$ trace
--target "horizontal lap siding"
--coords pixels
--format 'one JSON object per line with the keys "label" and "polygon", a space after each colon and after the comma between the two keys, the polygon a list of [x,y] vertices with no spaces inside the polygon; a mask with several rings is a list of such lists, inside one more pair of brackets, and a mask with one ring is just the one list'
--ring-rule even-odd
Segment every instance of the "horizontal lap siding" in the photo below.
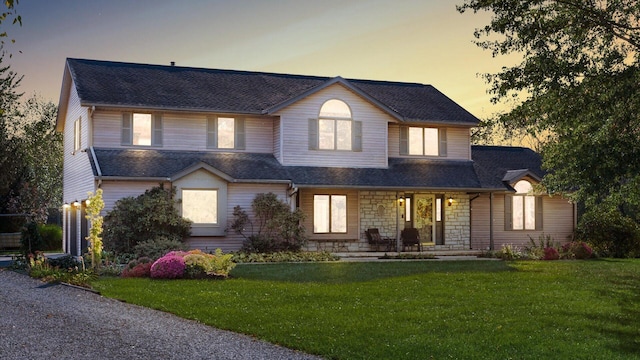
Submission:
{"label": "horizontal lap siding", "polygon": [[[241,248],[244,240],[243,236],[234,232],[230,227],[233,220],[233,213],[234,207],[239,205],[253,219],[253,213],[251,209],[251,203],[258,194],[271,192],[277,195],[279,199],[289,203],[287,192],[288,185],[272,184],[237,184],[229,183],[227,189],[228,192],[227,209],[228,214],[227,219],[227,232],[225,237],[205,238],[190,238],[190,246],[194,248],[199,246],[199,248],[212,246],[221,247],[223,251],[235,251]],[[245,235],[251,235],[251,229],[248,225]],[[257,231],[257,228],[253,230]]]}
{"label": "horizontal lap siding", "polygon": [[[529,230],[505,231],[504,226],[504,195],[495,195],[493,204],[494,210],[494,249],[498,250],[509,244],[521,247],[530,244],[530,237],[537,241],[542,236],[550,236],[558,243],[566,243],[573,233],[574,225],[574,214],[573,205],[566,200],[558,196],[551,197],[543,195],[543,229],[539,231]],[[484,194],[472,202],[472,249],[487,249],[489,245],[489,194]]]}
{"label": "horizontal lap siding", "polygon": [[[447,156],[442,158],[450,159],[465,160],[471,160],[470,149],[470,130],[467,128],[455,128],[447,127]],[[390,124],[388,129],[389,157],[401,157],[399,151],[399,131],[400,125],[396,124]],[[402,157],[408,157],[415,158],[416,156],[403,155]],[[425,157],[429,159],[433,157]]]}
{"label": "horizontal lap siding", "polygon": [[[162,113],[163,123],[163,144],[162,149],[173,150],[203,151],[216,150],[207,148],[206,139],[207,133],[206,116],[202,114],[174,113]],[[94,146],[99,147],[117,148],[121,147],[121,134],[122,112],[106,111],[96,111],[93,116],[94,128]],[[273,118],[245,118],[245,134],[246,152],[267,153],[273,153]]]}
{"label": "horizontal lap siding", "polygon": [[[306,214],[306,218],[304,222],[307,236],[309,240],[346,240],[359,241],[360,237],[360,230],[359,192],[355,190],[318,189],[301,189],[299,193],[300,199],[300,209]],[[314,234],[313,229],[313,202],[315,194],[328,195],[347,195],[347,233],[339,234]]]}
{"label": "horizontal lap siding", "polygon": [[[103,191],[103,200],[105,204],[104,211],[105,212],[111,211],[114,207],[116,202],[121,199],[127,197],[136,197],[142,194],[147,190],[159,185],[159,182],[134,181],[103,181],[101,187]],[[164,185],[168,187],[168,184]]]}
{"label": "horizontal lap siding", "polygon": [[95,180],[89,160],[88,152],[78,151],[74,153],[74,126],[77,119],[81,118],[81,143],[80,150],[85,149],[89,146],[89,131],[88,108],[80,106],[80,101],[74,84],[71,87],[63,135],[64,147],[63,181],[63,202],[70,203],[76,200],[82,200],[87,198],[88,192],[93,192],[95,189]]}
{"label": "horizontal lap siding", "polygon": [[[363,99],[363,98],[340,85],[336,84],[320,91],[284,109],[279,113],[283,129],[282,150],[282,164],[287,165],[345,167],[387,167],[387,123],[393,120],[390,116]],[[351,110],[353,121],[362,121],[362,152],[318,150],[309,150],[309,130],[308,119],[318,119],[320,109],[324,102],[331,99],[339,99],[348,104]]]}

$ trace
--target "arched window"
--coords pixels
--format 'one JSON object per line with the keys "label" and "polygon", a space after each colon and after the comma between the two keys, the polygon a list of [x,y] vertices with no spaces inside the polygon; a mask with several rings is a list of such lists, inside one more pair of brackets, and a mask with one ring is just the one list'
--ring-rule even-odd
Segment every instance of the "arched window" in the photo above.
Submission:
{"label": "arched window", "polygon": [[530,182],[525,180],[519,180],[514,187],[517,194],[513,195],[512,218],[513,230],[536,230],[536,197],[532,195],[533,188]]}
{"label": "arched window", "polygon": [[321,107],[318,120],[318,148],[325,150],[352,150],[353,124],[351,111],[348,105],[343,101],[336,99],[332,99],[325,102]]}

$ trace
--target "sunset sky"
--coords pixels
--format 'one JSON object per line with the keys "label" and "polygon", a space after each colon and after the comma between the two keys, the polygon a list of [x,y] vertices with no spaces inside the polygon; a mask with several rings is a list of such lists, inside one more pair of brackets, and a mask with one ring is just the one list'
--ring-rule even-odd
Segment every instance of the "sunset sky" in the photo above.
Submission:
{"label": "sunset sky", "polygon": [[457,13],[455,6],[463,0],[326,0],[318,1],[290,0],[190,0],[186,1],[164,0],[55,0],[21,0],[16,8],[22,17],[23,27],[1,25],[17,43],[4,46],[14,57],[4,59],[16,73],[25,75],[20,89],[27,97],[37,93],[45,99],[58,103],[65,58],[69,57],[168,65],[172,61],[181,66],[343,77],[431,84],[478,117],[484,118],[505,107],[491,105],[487,91],[488,86],[477,74],[498,71],[507,64],[507,59],[495,59],[472,43],[474,29],[488,24],[490,14]]}

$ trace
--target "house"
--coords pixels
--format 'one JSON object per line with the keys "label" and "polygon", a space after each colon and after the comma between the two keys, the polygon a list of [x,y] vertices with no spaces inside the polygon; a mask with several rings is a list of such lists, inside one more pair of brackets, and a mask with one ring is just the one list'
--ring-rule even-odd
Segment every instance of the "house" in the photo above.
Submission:
{"label": "house", "polygon": [[160,183],[175,185],[181,214],[194,222],[189,243],[192,248],[238,250],[244,238],[227,229],[236,204],[250,211],[250,203],[258,193],[273,192],[293,208],[299,208],[308,215],[305,221],[310,250],[351,251],[371,251],[364,231],[377,227],[382,236],[396,239],[397,248],[403,228],[418,228],[423,249],[464,251],[478,249],[499,248],[504,244],[523,244],[545,233],[562,242],[574,231],[575,207],[563,198],[534,193],[531,188],[543,177],[539,156],[529,149],[470,145],[470,131],[479,120],[432,86],[422,84],[181,67],[76,59],[66,59],[56,129],[64,134],[64,251],[77,255],[84,249],[88,225],[84,217],[87,193],[102,188],[106,212],[122,197],[135,196]]}

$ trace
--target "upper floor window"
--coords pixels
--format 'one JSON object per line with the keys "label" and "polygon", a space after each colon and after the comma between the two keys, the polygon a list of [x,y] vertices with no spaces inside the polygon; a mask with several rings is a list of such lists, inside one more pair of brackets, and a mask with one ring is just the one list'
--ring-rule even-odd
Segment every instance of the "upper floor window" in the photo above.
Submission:
{"label": "upper floor window", "polygon": [[508,230],[542,230],[542,198],[532,194],[533,190],[532,184],[528,181],[524,180],[520,180],[515,185],[516,194],[512,195],[508,195],[505,199],[505,214],[506,226]]}
{"label": "upper floor window", "polygon": [[447,156],[447,145],[446,128],[412,127],[404,126],[400,128],[400,155],[407,155],[432,156]]}
{"label": "upper floor window", "polygon": [[122,145],[149,146],[162,146],[162,119],[159,114],[141,113],[123,113],[122,126],[122,132],[121,139]]}
{"label": "upper floor window", "polygon": [[207,118],[207,148],[226,149],[245,149],[245,134],[244,119],[232,118],[233,117],[212,116]]}
{"label": "upper floor window", "polygon": [[79,151],[81,147],[81,118],[78,118],[74,123],[74,151]]}
{"label": "upper floor window", "polygon": [[348,105],[343,101],[336,99],[332,99],[325,102],[322,106],[320,110],[318,119],[309,119],[309,149],[356,151],[361,151],[362,135],[361,122],[357,121],[353,121],[351,111]]}

